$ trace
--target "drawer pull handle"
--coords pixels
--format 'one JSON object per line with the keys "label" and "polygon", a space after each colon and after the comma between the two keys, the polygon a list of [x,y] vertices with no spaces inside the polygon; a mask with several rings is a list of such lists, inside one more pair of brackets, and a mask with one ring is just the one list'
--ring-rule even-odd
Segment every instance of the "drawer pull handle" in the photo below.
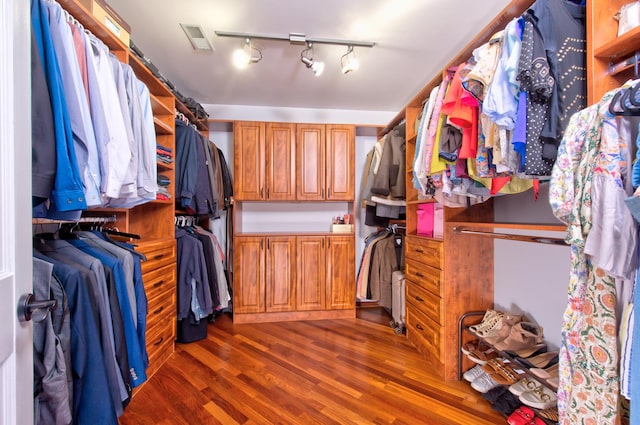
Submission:
{"label": "drawer pull handle", "polygon": [[415,327],[419,330],[423,331],[424,329],[420,324],[416,324]]}
{"label": "drawer pull handle", "polygon": [[424,253],[424,250],[423,250],[419,248],[415,249],[415,251],[419,253]]}
{"label": "drawer pull handle", "polygon": [[159,345],[163,342],[164,338],[165,337],[162,337],[152,345],[156,346]]}
{"label": "drawer pull handle", "polygon": [[420,296],[415,296],[416,300],[420,302],[424,302],[424,298],[423,300]]}
{"label": "drawer pull handle", "polygon": [[153,258],[154,260],[158,260],[164,257],[164,254],[157,254],[159,255],[155,255]]}
{"label": "drawer pull handle", "polygon": [[424,274],[420,273],[422,272],[417,272],[416,275],[417,276],[421,278],[425,277]]}
{"label": "drawer pull handle", "polygon": [[164,282],[164,280],[161,280],[159,281],[152,286],[155,288],[160,287]]}
{"label": "drawer pull handle", "polygon": [[154,314],[158,314],[163,311],[164,307],[163,306],[161,307],[160,308],[155,310],[153,313]]}

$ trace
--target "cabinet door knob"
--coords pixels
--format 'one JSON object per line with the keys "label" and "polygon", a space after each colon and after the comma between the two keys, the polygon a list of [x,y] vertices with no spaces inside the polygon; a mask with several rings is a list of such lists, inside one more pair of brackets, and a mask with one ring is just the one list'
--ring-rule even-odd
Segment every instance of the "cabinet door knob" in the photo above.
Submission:
{"label": "cabinet door knob", "polygon": [[420,302],[424,302],[424,298],[423,300],[420,296],[415,296],[416,300]]}
{"label": "cabinet door knob", "polygon": [[422,249],[418,248],[414,250],[419,253],[424,253],[424,251]]}
{"label": "cabinet door knob", "polygon": [[420,324],[416,324],[415,327],[419,330],[423,331],[424,329]]}
{"label": "cabinet door knob", "polygon": [[421,272],[417,272],[416,275],[417,276],[421,278],[425,277],[424,276]]}

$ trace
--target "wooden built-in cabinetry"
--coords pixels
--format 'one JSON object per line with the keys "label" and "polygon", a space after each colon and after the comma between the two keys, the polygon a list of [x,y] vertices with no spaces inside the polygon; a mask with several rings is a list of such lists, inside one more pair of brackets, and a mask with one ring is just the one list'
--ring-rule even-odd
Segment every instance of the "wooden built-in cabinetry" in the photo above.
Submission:
{"label": "wooden built-in cabinetry", "polygon": [[[174,236],[174,201],[170,200],[157,200],[129,209],[100,208],[87,211],[85,215],[98,216],[115,216],[118,230],[139,235],[141,239],[136,242],[138,250],[147,256],[147,261],[142,263],[143,283],[148,299],[148,310],[146,332],[146,346],[149,358],[148,377],[152,376],[169,356],[173,353],[176,330],[176,246]],[[102,40],[120,61],[130,65],[138,78],[149,88],[157,143],[175,151],[175,98],[171,90],[152,74],[150,70],[121,41],[106,28],[102,22],[96,19],[80,0],[59,0],[60,5],[86,28]],[[168,177],[172,183],[167,189],[173,197],[175,176],[174,164],[166,164],[157,162],[157,172]]]}
{"label": "wooden built-in cabinetry", "polygon": [[[233,305],[234,321],[238,323],[329,318],[355,317],[355,233],[337,235],[330,233],[288,232],[284,229],[272,229],[264,233],[243,233],[242,218],[243,204],[247,202],[292,202],[292,210],[300,201],[310,205],[314,202],[346,202],[351,212],[355,198],[355,127],[350,125],[277,123],[238,121],[234,123],[234,256]],[[330,216],[321,226],[330,227]]]}
{"label": "wooden built-in cabinetry", "polygon": [[239,121],[234,123],[234,196],[236,201],[353,201],[355,196],[354,146],[355,126],[344,125],[272,123]]}
{"label": "wooden built-in cabinetry", "polygon": [[330,318],[355,317],[355,244],[353,235],[300,234],[294,235],[273,234],[253,235],[235,235],[234,242],[234,322],[239,323]]}
{"label": "wooden built-in cabinetry", "polygon": [[589,104],[597,103],[606,92],[619,87],[626,81],[633,78],[637,79],[639,75],[634,75],[634,60],[630,60],[618,73],[611,72],[610,66],[621,62],[629,58],[634,59],[635,54],[640,50],[640,26],[632,29],[618,37],[618,23],[615,18],[622,6],[632,2],[628,0],[615,0],[601,1],[588,0],[587,5],[586,27],[587,31],[587,91]]}

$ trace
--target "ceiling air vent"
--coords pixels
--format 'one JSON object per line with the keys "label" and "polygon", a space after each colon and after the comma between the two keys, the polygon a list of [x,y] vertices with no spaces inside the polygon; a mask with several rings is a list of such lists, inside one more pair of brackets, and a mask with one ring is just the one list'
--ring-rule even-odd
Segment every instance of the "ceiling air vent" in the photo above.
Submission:
{"label": "ceiling air vent", "polygon": [[192,45],[195,50],[204,51],[214,51],[213,47],[209,41],[201,26],[197,25],[180,24],[187,36]]}

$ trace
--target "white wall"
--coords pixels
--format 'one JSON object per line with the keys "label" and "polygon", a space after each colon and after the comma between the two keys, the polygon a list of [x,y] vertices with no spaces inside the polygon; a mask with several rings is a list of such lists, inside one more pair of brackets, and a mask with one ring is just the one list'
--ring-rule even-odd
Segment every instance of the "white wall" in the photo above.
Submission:
{"label": "white wall", "polygon": [[[560,344],[560,334],[563,313],[566,307],[570,265],[569,258],[569,247],[517,241],[494,240],[494,300],[496,309],[518,313],[525,313],[528,319],[540,325],[544,330],[545,339],[550,347],[557,349]],[[517,195],[509,195],[494,199],[495,222],[508,222],[561,224],[552,214],[548,201],[548,184],[542,184],[538,201],[533,199],[533,190]],[[566,232],[547,232],[515,231],[511,229],[494,229],[498,232],[564,238]]]}
{"label": "white wall", "polygon": [[386,126],[396,115],[398,111],[369,111],[325,109],[294,108],[232,105],[205,104],[203,106],[212,119],[226,121],[242,120],[255,121],[277,122],[310,123],[353,124],[361,126]]}

